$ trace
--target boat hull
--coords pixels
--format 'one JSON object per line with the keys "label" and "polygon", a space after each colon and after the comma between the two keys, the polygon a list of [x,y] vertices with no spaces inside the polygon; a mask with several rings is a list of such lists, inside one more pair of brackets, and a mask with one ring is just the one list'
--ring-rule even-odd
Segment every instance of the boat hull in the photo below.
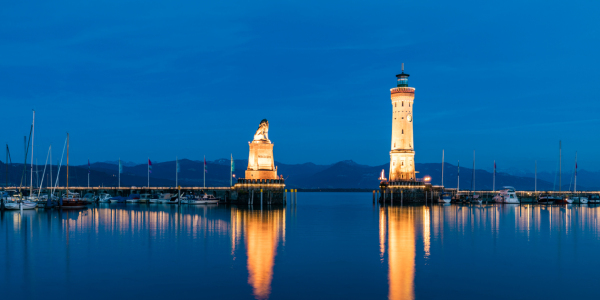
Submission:
{"label": "boat hull", "polygon": [[573,200],[571,199],[560,199],[555,201],[555,204],[572,204],[573,202]]}
{"label": "boat hull", "polygon": [[4,206],[5,209],[8,210],[18,210],[20,209],[18,203],[5,203]]}
{"label": "boat hull", "polygon": [[38,206],[37,205],[36,203],[22,203],[20,207],[19,203],[5,203],[4,205],[5,209],[10,210],[20,210],[21,208],[24,210],[29,210],[34,209]]}
{"label": "boat hull", "polygon": [[63,200],[61,205],[60,203],[59,206],[59,207],[65,209],[76,209],[87,208],[87,204],[89,204],[85,201],[77,200]]}
{"label": "boat hull", "polygon": [[184,204],[196,205],[207,204],[218,204],[219,202],[219,200],[182,200],[181,203]]}

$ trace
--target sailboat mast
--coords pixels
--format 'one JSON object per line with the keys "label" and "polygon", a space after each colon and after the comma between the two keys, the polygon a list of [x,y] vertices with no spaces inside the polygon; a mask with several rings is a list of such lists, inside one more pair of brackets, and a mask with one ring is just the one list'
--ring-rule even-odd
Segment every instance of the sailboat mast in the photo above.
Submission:
{"label": "sailboat mast", "polygon": [[8,145],[6,145],[6,153],[5,170],[6,174],[5,179],[6,183],[5,184],[5,190],[7,189],[8,185]]}
{"label": "sailboat mast", "polygon": [[442,155],[442,160],[441,177],[441,181],[442,189],[444,185],[443,181],[444,177],[444,150],[443,148]]}
{"label": "sailboat mast", "polygon": [[47,187],[51,188],[52,186],[53,181],[52,166],[52,157],[51,144],[50,146],[50,177],[49,186]]}
{"label": "sailboat mast", "polygon": [[534,191],[537,195],[537,161],[535,161],[535,178],[534,187]]}
{"label": "sailboat mast", "polygon": [[563,142],[559,141],[559,192],[563,191],[561,190],[562,186],[561,182],[562,178],[561,174],[562,160],[562,143]]}
{"label": "sailboat mast", "polygon": [[69,133],[67,133],[67,157],[66,168],[66,194],[68,199],[68,195],[69,179]]}
{"label": "sailboat mast", "polygon": [[460,175],[460,163],[458,160],[458,164],[457,179],[457,192],[459,191]]}
{"label": "sailboat mast", "polygon": [[35,110],[33,110],[33,116],[32,129],[31,148],[31,164],[30,171],[31,175],[30,182],[30,198],[33,194],[33,158],[34,154],[33,151],[34,145],[34,141],[35,121]]}
{"label": "sailboat mast", "polygon": [[494,159],[493,179],[493,192],[495,192],[495,184],[496,168],[496,164]]}
{"label": "sailboat mast", "polygon": [[475,188],[475,151],[474,149],[473,160],[473,166],[472,183],[472,190],[474,194]]}
{"label": "sailboat mast", "polygon": [[575,162],[575,172],[574,187],[574,192],[577,192],[576,188],[577,180],[577,153],[576,151]]}

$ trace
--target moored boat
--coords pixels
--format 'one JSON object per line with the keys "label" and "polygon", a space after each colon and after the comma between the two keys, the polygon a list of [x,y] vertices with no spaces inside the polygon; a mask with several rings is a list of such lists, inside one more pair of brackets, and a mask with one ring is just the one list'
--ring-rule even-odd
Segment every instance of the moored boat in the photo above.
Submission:
{"label": "moored boat", "polygon": [[556,204],[571,204],[573,203],[573,199],[567,195],[565,195],[561,197],[556,197],[557,199],[553,202]]}
{"label": "moored boat", "polygon": [[82,200],[87,202],[90,203],[94,203],[96,200],[96,198],[94,194],[92,193],[87,193],[83,196]]}
{"label": "moored boat", "polygon": [[5,209],[10,210],[21,210],[19,209],[27,210],[34,209],[37,207],[37,203],[33,201],[27,200],[23,200],[25,201],[11,201],[7,203],[4,204]]}
{"label": "moored boat", "polygon": [[482,204],[482,196],[481,198],[479,194],[475,194],[470,198],[470,202],[474,204]]}
{"label": "moored boat", "polygon": [[519,200],[516,194],[515,188],[511,186],[505,186],[504,189],[499,191],[497,195],[492,198],[495,203],[514,204],[518,204]]}
{"label": "moored boat", "polygon": [[588,203],[593,204],[600,204],[600,195],[596,194],[592,194],[588,196]]}
{"label": "moored boat", "polygon": [[174,195],[170,193],[164,193],[166,194],[162,194],[160,198],[158,199],[158,203],[175,204],[179,203],[178,202],[177,195]]}
{"label": "moored boat", "polygon": [[153,196],[152,194],[148,201],[150,203],[159,203],[160,199],[162,195],[153,194]]}
{"label": "moored boat", "polygon": [[88,203],[88,202],[80,198],[76,198],[71,197],[64,199],[60,198],[59,200],[59,204],[58,206],[64,209],[73,209],[86,208]]}
{"label": "moored boat", "polygon": [[573,203],[583,204],[587,204],[588,202],[588,198],[584,196],[574,196],[576,197],[572,197],[573,201]]}
{"label": "moored boat", "polygon": [[152,196],[151,194],[141,194],[140,197],[139,202],[142,203],[148,203]]}
{"label": "moored boat", "polygon": [[111,195],[106,193],[101,193],[98,198],[98,202],[103,203],[109,203],[111,198]]}
{"label": "moored boat", "polygon": [[165,199],[165,201],[160,203],[169,204],[179,204],[179,198],[176,196],[174,196],[169,199]]}
{"label": "moored boat", "polygon": [[220,198],[212,195],[205,194],[201,197],[196,197],[192,195],[187,195],[186,198],[182,198],[181,201],[182,204],[195,204],[193,205],[202,204],[218,204],[220,200]]}
{"label": "moored boat", "polygon": [[140,194],[130,194],[130,196],[125,199],[126,203],[139,203],[140,201]]}
{"label": "moored boat", "polygon": [[545,204],[551,204],[555,202],[558,198],[558,197],[545,194],[547,195],[540,195],[537,200],[538,203]]}
{"label": "moored boat", "polygon": [[452,199],[451,196],[451,194],[446,192],[442,192],[439,197],[438,200],[439,203],[450,203]]}
{"label": "moored boat", "polygon": [[67,151],[66,174],[66,196],[64,200],[61,196],[58,202],[58,206],[64,209],[72,209],[87,208],[87,202],[78,197],[79,193],[70,193],[69,190],[69,135],[67,132]]}

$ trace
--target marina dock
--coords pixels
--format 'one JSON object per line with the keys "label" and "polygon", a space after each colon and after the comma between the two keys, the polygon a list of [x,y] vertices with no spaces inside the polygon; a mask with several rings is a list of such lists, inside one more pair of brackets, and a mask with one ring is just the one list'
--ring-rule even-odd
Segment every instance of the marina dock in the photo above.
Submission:
{"label": "marina dock", "polygon": [[[477,194],[482,199],[483,203],[494,203],[492,198],[497,195],[500,191],[492,191],[486,190],[476,191],[462,190],[458,191],[454,188],[444,188],[439,186],[424,185],[419,187],[401,186],[383,186],[378,190],[373,190],[373,201],[377,201],[381,203],[391,203],[395,204],[406,203],[436,203],[442,191],[451,195],[453,199],[459,195],[470,195]],[[515,191],[520,203],[537,203],[537,199],[542,195],[548,195],[557,197],[572,196],[587,196],[596,195],[600,196],[600,191]]]}
{"label": "marina dock", "polygon": [[[288,197],[288,191],[285,187],[285,180],[281,179],[261,180],[252,180],[240,179],[235,185],[228,187],[141,187],[134,186],[128,187],[80,187],[68,186],[69,192],[79,193],[80,196],[90,193],[97,195],[102,193],[110,195],[114,197],[119,196],[128,196],[132,194],[160,194],[165,193],[178,194],[193,194],[197,195],[208,194],[218,197],[229,203],[248,205],[256,205],[262,203],[270,205],[281,205],[286,204],[288,198],[294,199],[296,197],[290,193],[295,193],[296,190],[290,189]],[[41,196],[53,194],[64,194],[68,188],[65,187],[47,188],[37,189],[33,189],[35,195],[39,194]],[[14,187],[9,187],[3,188],[2,191],[12,191],[18,194],[20,190],[24,196],[28,196],[30,191],[29,187]]]}

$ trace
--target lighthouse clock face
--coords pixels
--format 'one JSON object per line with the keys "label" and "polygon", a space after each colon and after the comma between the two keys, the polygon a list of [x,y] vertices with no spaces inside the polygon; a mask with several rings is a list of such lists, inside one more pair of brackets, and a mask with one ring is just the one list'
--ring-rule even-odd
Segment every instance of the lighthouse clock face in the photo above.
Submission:
{"label": "lighthouse clock face", "polygon": [[412,115],[409,114],[407,117],[407,121],[410,122],[412,122]]}

